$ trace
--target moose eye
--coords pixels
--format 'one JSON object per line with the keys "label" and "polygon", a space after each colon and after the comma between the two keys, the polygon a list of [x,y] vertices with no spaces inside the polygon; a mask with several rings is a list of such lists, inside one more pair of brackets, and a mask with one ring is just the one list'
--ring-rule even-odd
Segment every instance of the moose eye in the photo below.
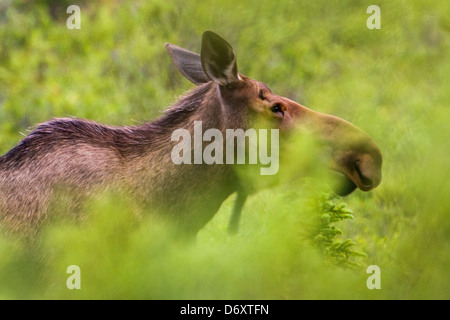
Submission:
{"label": "moose eye", "polygon": [[284,112],[283,112],[281,104],[277,103],[278,104],[273,105],[270,109],[272,113],[282,113],[280,114],[284,115]]}

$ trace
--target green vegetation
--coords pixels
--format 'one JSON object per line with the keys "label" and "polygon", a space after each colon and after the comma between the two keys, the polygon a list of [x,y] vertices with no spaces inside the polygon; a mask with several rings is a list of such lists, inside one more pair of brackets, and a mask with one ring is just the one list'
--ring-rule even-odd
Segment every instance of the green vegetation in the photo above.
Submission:
{"label": "green vegetation", "polygon": [[[368,30],[366,7],[375,3],[364,1],[270,1],[260,0],[198,1],[81,1],[81,30],[69,30],[66,25],[68,1],[0,1],[0,154],[5,153],[19,142],[29,127],[52,118],[70,115],[110,124],[129,125],[154,119],[182,93],[193,86],[172,67],[164,46],[165,41],[199,52],[202,32],[213,30],[231,42],[237,54],[239,71],[268,84],[274,92],[291,98],[312,109],[347,119],[370,134],[379,145],[384,157],[383,180],[378,188],[368,193],[357,191],[347,198],[321,200],[320,186],[302,187],[303,180],[264,190],[250,197],[244,209],[239,234],[231,238],[226,231],[234,196],[225,202],[216,216],[199,234],[195,243],[179,243],[170,239],[170,226],[147,215],[139,215],[127,201],[112,197],[99,200],[85,213],[87,219],[81,224],[58,222],[48,227],[32,244],[17,242],[0,233],[0,299],[129,299],[450,299],[449,195],[450,45],[450,1],[377,1],[381,11],[381,30]],[[368,265],[379,265],[381,272],[381,289],[369,290],[366,285]],[[67,290],[68,265],[79,265],[81,270],[81,290]],[[302,158],[300,166],[307,172],[316,171],[312,154],[307,147],[298,145]],[[334,233],[324,233],[328,226],[335,226]]]}
{"label": "green vegetation", "polygon": [[315,228],[311,228],[311,237],[314,243],[336,264],[342,266],[350,266],[361,267],[351,259],[358,256],[366,256],[365,253],[352,250],[352,248],[356,243],[350,239],[347,239],[343,241],[336,241],[335,238],[343,232],[333,224],[346,219],[353,219],[354,217],[352,211],[346,208],[346,203],[337,204],[334,200],[338,197],[332,193],[329,194],[324,194],[321,199],[317,202],[317,208],[313,208],[319,213],[317,224]]}

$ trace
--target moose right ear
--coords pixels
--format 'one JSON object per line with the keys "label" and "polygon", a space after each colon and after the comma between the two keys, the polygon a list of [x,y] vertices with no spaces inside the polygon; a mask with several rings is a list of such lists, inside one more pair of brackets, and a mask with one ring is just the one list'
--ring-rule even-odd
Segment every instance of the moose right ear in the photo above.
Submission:
{"label": "moose right ear", "polygon": [[198,85],[211,81],[210,80],[203,70],[200,55],[177,46],[166,42],[165,46],[172,60],[176,66],[179,71],[189,80],[195,84]]}
{"label": "moose right ear", "polygon": [[202,39],[201,60],[203,69],[207,76],[216,83],[222,86],[227,86],[239,82],[240,80],[238,73],[235,53],[232,47],[222,38],[213,32],[209,31],[205,31]]}

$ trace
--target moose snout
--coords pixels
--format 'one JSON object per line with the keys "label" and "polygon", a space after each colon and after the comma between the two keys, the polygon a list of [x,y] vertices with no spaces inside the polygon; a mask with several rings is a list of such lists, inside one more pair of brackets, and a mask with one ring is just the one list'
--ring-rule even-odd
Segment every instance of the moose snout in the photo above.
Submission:
{"label": "moose snout", "polygon": [[374,179],[373,179],[371,174],[368,174],[362,171],[360,161],[357,161],[354,166],[355,166],[355,169],[361,182],[361,187],[368,190],[372,189],[374,186]]}
{"label": "moose snout", "polygon": [[339,195],[347,195],[357,188],[363,191],[369,191],[375,188],[380,184],[382,177],[382,155],[380,150],[372,138],[358,128],[345,121],[338,118],[334,118],[335,124],[333,130],[329,130],[329,135],[325,136],[333,147],[331,168],[336,172],[341,173],[337,175],[337,190]]}
{"label": "moose snout", "polygon": [[352,156],[346,157],[346,161],[338,161],[338,166],[332,171],[339,173],[336,175],[337,179],[337,185],[335,185],[335,191],[338,195],[345,196],[352,192],[357,188],[363,191],[369,191],[375,188],[380,184],[382,175],[381,172],[381,155],[378,151],[372,154],[368,153],[358,154],[353,154]]}
{"label": "moose snout", "polygon": [[354,166],[354,170],[357,176],[355,180],[359,180],[359,183],[356,183],[361,190],[366,191],[372,190],[380,184],[382,175],[381,170],[381,162],[376,161],[373,156],[367,154],[363,154],[359,159],[355,161]]}
{"label": "moose snout", "polygon": [[357,187],[363,191],[368,191],[373,189],[379,185],[381,181],[382,177],[382,159],[381,154],[377,147],[374,147],[370,153],[365,153],[358,155],[354,161],[352,170],[351,171],[350,177],[357,186]]}
{"label": "moose snout", "polygon": [[363,191],[369,191],[375,188],[380,184],[382,176],[382,155],[380,150],[374,141],[368,134],[349,122],[338,117],[316,112],[298,104],[291,102],[296,108],[296,115],[298,122],[299,128],[306,128],[305,132],[312,132],[325,147],[330,156],[328,165],[332,172],[332,176],[335,181],[334,190],[338,195],[344,196],[349,194],[357,188]]}

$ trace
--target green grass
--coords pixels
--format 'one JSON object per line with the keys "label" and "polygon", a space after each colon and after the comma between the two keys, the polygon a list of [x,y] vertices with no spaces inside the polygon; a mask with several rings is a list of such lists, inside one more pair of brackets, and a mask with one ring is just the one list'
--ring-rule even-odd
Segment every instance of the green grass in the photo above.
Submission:
{"label": "green grass", "polygon": [[[318,198],[319,190],[292,183],[264,190],[250,197],[244,209],[240,231],[236,237],[227,236],[226,228],[234,197],[225,202],[216,216],[199,234],[195,243],[178,243],[170,238],[170,227],[151,217],[138,217],[125,200],[99,200],[86,215],[85,224],[60,223],[50,226],[33,244],[17,243],[2,234],[0,238],[0,299],[107,298],[172,299],[450,299],[449,271],[450,263],[449,187],[450,53],[450,3],[446,1],[377,1],[381,11],[381,30],[368,30],[366,8],[373,3],[365,1],[162,1],[81,2],[81,30],[66,29],[65,2],[51,17],[48,2],[0,1],[0,154],[6,152],[19,142],[30,126],[54,117],[71,115],[104,123],[126,125],[154,119],[181,94],[193,86],[172,67],[164,46],[168,41],[199,53],[201,34],[206,30],[215,31],[230,42],[237,53],[239,71],[268,84],[274,92],[291,98],[312,109],[344,118],[368,132],[379,145],[384,157],[383,180],[380,186],[370,193],[357,192],[342,200],[353,213],[354,218],[334,223],[342,232],[335,241],[353,240],[355,244],[352,249],[366,253],[367,257],[357,257],[358,267],[346,268],[335,265],[307,238],[317,214],[310,202]],[[81,267],[81,290],[68,290],[66,267],[75,264]],[[369,290],[366,286],[368,265],[378,265],[381,270],[381,290]]]}

